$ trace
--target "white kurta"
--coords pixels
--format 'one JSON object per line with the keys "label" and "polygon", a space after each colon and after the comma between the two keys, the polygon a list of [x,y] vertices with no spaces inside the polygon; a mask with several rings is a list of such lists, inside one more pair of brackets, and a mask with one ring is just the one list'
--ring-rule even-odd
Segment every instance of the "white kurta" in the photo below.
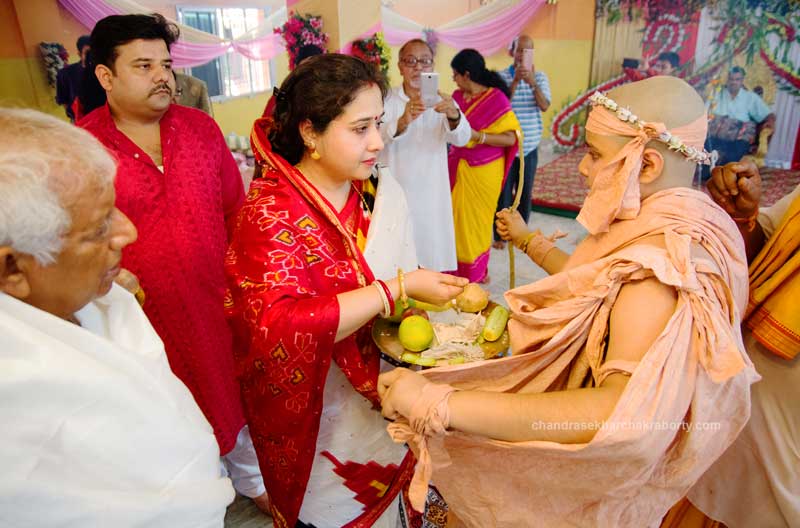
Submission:
{"label": "white kurta", "polygon": [[457,268],[454,227],[447,161],[447,142],[460,147],[470,140],[471,127],[463,115],[456,129],[451,131],[445,115],[428,109],[408,126],[404,133],[396,137],[397,123],[404,111],[408,98],[400,86],[389,92],[384,104],[385,113],[382,134],[386,146],[380,157],[380,161],[389,167],[394,177],[404,189],[412,219],[418,259],[421,266],[438,271],[451,271]]}
{"label": "white kurta", "polygon": [[115,284],[109,294],[89,304],[76,314],[80,327],[0,293],[0,422],[2,429],[0,452],[0,525],[18,528],[51,526],[68,527],[222,527],[226,508],[235,496],[229,479],[220,477],[219,449],[210,426],[187,389],[170,370],[162,343],[132,295]]}
{"label": "white kurta", "polygon": [[[707,515],[731,528],[746,528],[756,526],[775,528],[788,528],[800,526],[800,356],[788,361],[774,355],[756,340],[747,327],[742,327],[745,347],[762,380],[751,387],[751,418],[737,439],[704,475],[689,494],[690,501]],[[758,221],[767,237],[771,236],[782,220],[793,200],[800,196],[800,184],[794,190],[771,207],[760,209]]]}

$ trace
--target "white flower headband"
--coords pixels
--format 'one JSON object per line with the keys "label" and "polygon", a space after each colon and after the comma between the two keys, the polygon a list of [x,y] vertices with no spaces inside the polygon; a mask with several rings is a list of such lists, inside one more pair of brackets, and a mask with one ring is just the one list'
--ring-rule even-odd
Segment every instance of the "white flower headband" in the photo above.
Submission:
{"label": "white flower headband", "polygon": [[[679,153],[692,162],[714,166],[718,156],[716,152],[709,153],[703,149],[699,149],[685,144],[680,137],[673,135],[668,131],[663,131],[651,137],[667,145],[669,149]],[[613,100],[598,92],[596,92],[589,97],[590,104],[604,107],[614,113],[618,119],[631,125],[640,130],[644,130],[648,128],[647,123],[640,120],[639,117],[632,113],[630,109],[621,107]]]}

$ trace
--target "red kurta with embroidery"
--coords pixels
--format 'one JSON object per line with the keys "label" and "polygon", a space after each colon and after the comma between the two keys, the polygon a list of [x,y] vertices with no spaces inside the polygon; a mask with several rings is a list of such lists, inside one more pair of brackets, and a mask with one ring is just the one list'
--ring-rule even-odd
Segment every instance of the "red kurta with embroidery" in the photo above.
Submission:
{"label": "red kurta with embroidery", "polygon": [[148,296],[143,309],[164,342],[171,369],[188,387],[213,428],[223,455],[231,449],[244,422],[239,386],[235,377],[231,332],[224,315],[223,302],[225,283],[223,264],[228,241],[226,221],[233,218],[245,196],[240,173],[215,122],[201,111],[172,104],[160,121],[163,174],[147,154],[117,129],[107,105],[89,114],[80,124],[98,138],[118,158],[119,166],[115,183],[117,205],[133,222],[138,229],[139,239],[123,251],[122,265],[137,275]]}
{"label": "red kurta with embroidery", "polygon": [[[225,266],[230,288],[229,313],[233,325],[246,414],[263,475],[273,503],[273,517],[277,527],[294,527],[300,511],[313,463],[323,407],[323,390],[333,359],[356,391],[376,404],[379,355],[370,337],[370,324],[340,342],[334,343],[339,321],[339,305],[335,295],[372,283],[373,277],[357,245],[368,229],[368,219],[362,211],[360,195],[354,191],[342,211],[338,213],[294,167],[272,153],[262,178],[254,180],[238,218]],[[410,476],[411,457],[401,467],[392,469],[395,475],[386,492],[365,504],[364,513],[347,526],[372,526]]]}

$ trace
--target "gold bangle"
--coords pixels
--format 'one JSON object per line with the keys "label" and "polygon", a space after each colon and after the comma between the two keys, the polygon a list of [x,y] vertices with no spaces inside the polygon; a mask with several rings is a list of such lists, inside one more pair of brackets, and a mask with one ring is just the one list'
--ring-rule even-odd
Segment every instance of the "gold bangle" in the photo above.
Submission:
{"label": "gold bangle", "polygon": [[537,230],[528,233],[521,243],[517,246],[521,251],[526,253],[527,251],[527,247],[530,241],[539,231]]}
{"label": "gold bangle", "polygon": [[140,285],[134,294],[134,295],[137,301],[141,307],[143,307],[146,299],[145,292],[141,286]]}
{"label": "gold bangle", "polygon": [[408,308],[409,306],[408,298],[405,287],[404,274],[403,270],[398,267],[398,279],[400,298],[400,303],[404,310]]}
{"label": "gold bangle", "polygon": [[541,266],[549,252],[556,247],[554,241],[542,235],[533,238],[526,248],[526,254],[528,254],[533,262],[540,266]]}
{"label": "gold bangle", "polygon": [[486,140],[486,133],[482,131],[479,139],[479,143],[481,144],[485,144]]}

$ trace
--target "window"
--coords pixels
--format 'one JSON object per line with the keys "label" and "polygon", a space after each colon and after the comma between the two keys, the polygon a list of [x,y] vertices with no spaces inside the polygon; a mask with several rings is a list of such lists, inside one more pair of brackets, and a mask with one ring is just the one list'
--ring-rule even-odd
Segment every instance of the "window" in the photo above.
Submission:
{"label": "window", "polygon": [[[272,76],[272,61],[257,61],[249,59],[229,49],[228,52],[206,64],[188,69],[189,74],[205,81],[208,86],[209,95],[213,97],[233,97],[266,91],[271,88]],[[179,21],[183,24],[228,40],[237,38],[262,24],[268,13],[266,9],[256,8],[184,8],[178,7]]]}

